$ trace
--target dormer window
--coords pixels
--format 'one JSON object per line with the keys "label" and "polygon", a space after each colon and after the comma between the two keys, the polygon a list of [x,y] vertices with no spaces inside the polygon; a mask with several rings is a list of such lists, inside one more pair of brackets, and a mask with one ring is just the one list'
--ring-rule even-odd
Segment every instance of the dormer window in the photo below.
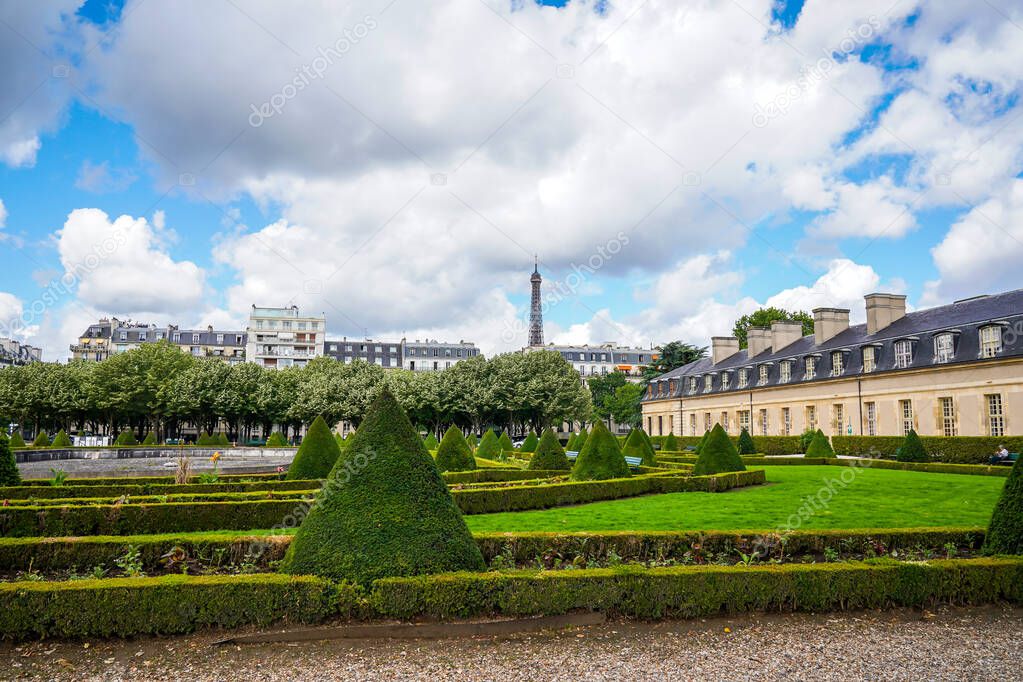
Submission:
{"label": "dormer window", "polygon": [[980,357],[985,358],[995,357],[1002,350],[1001,329],[999,326],[992,325],[980,328]]}
{"label": "dormer window", "polygon": [[713,379],[713,375],[707,374],[704,378],[704,392],[708,392],[712,390]]}
{"label": "dormer window", "polygon": [[862,349],[863,371],[867,373],[875,371],[876,367],[876,347],[872,346],[867,346]]}
{"label": "dormer window", "polygon": [[730,386],[730,374],[727,372],[723,372],[721,375],[721,386],[722,390],[729,390]]}
{"label": "dormer window", "polygon": [[912,341],[908,339],[902,339],[895,342],[894,348],[895,352],[895,368],[908,368],[912,361]]}
{"label": "dormer window", "polygon": [[768,380],[768,365],[764,364],[760,364],[758,368],[758,385],[762,386],[767,384]]}
{"label": "dormer window", "polygon": [[788,383],[791,379],[791,373],[792,361],[787,360],[780,362],[780,383]]}
{"label": "dormer window", "polygon": [[748,368],[741,368],[738,373],[738,385],[739,389],[748,387]]}
{"label": "dormer window", "polygon": [[690,377],[689,382],[689,392],[694,394],[697,390],[697,377]]}
{"label": "dormer window", "polygon": [[805,374],[804,378],[808,380],[814,379],[816,375],[816,357],[806,357],[805,360]]}
{"label": "dormer window", "polygon": [[951,361],[954,356],[954,338],[951,332],[938,333],[934,338],[934,357],[936,363],[946,363]]}
{"label": "dormer window", "polygon": [[832,366],[831,367],[831,376],[836,377],[841,376],[844,372],[844,357],[842,351],[833,351],[831,355]]}

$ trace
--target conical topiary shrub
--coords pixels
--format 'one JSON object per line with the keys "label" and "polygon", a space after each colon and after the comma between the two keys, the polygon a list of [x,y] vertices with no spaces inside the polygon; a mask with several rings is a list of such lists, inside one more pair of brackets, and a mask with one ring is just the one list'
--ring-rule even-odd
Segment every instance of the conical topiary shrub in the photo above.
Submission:
{"label": "conical topiary shrub", "polygon": [[745,467],[735,446],[720,424],[716,424],[711,431],[707,433],[700,449],[700,453],[693,471],[694,475],[709,475],[727,472],[744,471]]}
{"label": "conical topiary shrub", "polygon": [[72,447],[72,442],[64,429],[60,429],[54,438],[52,446],[56,448],[68,448]]}
{"label": "conical topiary shrub", "polygon": [[929,462],[930,458],[921,440],[914,430],[911,429],[896,452],[896,460],[903,462]]}
{"label": "conical topiary shrub", "polygon": [[274,431],[270,435],[266,441],[266,447],[286,447],[288,444],[286,439],[282,433]]}
{"label": "conical topiary shrub", "polygon": [[615,436],[609,432],[602,422],[598,421],[593,424],[591,433],[587,437],[582,449],[579,454],[571,473],[571,479],[576,480],[600,480],[630,476],[629,468],[625,461],[622,451]]}
{"label": "conical topiary shrub", "polygon": [[826,435],[819,429],[810,443],[805,454],[805,458],[836,458],[836,455]]}
{"label": "conical topiary shrub", "polygon": [[230,441],[226,433],[222,432],[218,432],[215,437],[217,445],[228,447],[230,446]]}
{"label": "conical topiary shrub", "polygon": [[629,434],[626,440],[622,453],[624,457],[641,457],[643,466],[656,466],[655,452],[647,441],[643,436],[642,431],[638,429],[633,429]]}
{"label": "conical topiary shrub", "polygon": [[427,450],[433,451],[437,449],[439,444],[433,432],[430,432],[424,440],[424,444]]}
{"label": "conical topiary shrub", "polygon": [[147,433],[142,443],[144,445],[150,446],[153,445],[157,445],[157,440],[155,432],[150,430]]}
{"label": "conical topiary shrub", "polygon": [[703,446],[706,442],[709,435],[710,431],[705,431],[698,442],[695,447],[694,453],[699,455],[701,451]]}
{"label": "conical topiary shrub", "polygon": [[33,447],[50,447],[50,440],[48,435],[45,430],[40,430],[33,442]]}
{"label": "conical topiary shrub", "polygon": [[752,438],[747,429],[743,426],[738,439],[737,448],[739,455],[751,455],[756,453],[756,449]]}
{"label": "conical topiary shrub", "polygon": [[539,441],[537,434],[531,430],[525,439],[520,449],[521,452],[528,453],[534,453]]}
{"label": "conical topiary shrub", "polygon": [[328,426],[322,417],[318,416],[310,426],[287,472],[285,480],[299,480],[324,479],[329,475],[340,455],[340,449],[334,439]]}
{"label": "conical topiary shrub", "polygon": [[991,518],[982,549],[984,554],[1009,554],[1016,555],[1023,554],[1023,463],[1023,459],[1018,459],[1013,466],[1003,488]]}
{"label": "conical topiary shrub", "polygon": [[26,443],[20,431],[21,430],[15,430],[11,436],[9,442],[11,448],[22,448],[26,447]]}
{"label": "conical topiary shrub", "polygon": [[668,435],[664,440],[662,444],[662,451],[676,452],[679,451],[679,442],[676,436],[670,431]]}
{"label": "conical topiary shrub", "polygon": [[569,470],[571,465],[556,435],[552,429],[548,428],[543,431],[526,469],[535,470]]}
{"label": "conical topiary shrub", "polygon": [[0,433],[0,486],[16,486],[21,484],[21,478],[20,473],[17,467],[15,456],[10,446],[8,438],[2,433]]}
{"label": "conical topiary shrub", "polygon": [[570,434],[565,445],[565,450],[578,452],[576,445],[578,441],[578,434],[574,432]]}
{"label": "conical topiary shrub", "polygon": [[477,447],[478,443],[477,438],[475,434],[470,434],[466,439],[467,444],[471,450],[475,451]]}
{"label": "conical topiary shrub", "polygon": [[589,435],[586,428],[584,426],[580,431],[577,438],[576,445],[576,450],[581,453],[584,447]]}
{"label": "conical topiary shrub", "polygon": [[204,446],[206,447],[216,445],[216,443],[212,436],[211,436],[205,431],[201,431],[198,436],[196,442],[196,446]]}
{"label": "conical topiary shrub", "polygon": [[502,458],[502,454],[498,438],[492,430],[488,430],[483,436],[475,453],[476,458],[495,460]]}
{"label": "conical topiary shrub", "polygon": [[476,469],[476,463],[471,451],[462,434],[461,430],[456,426],[452,425],[445,433],[437,448],[436,463],[439,471],[466,471]]}
{"label": "conical topiary shrub", "polygon": [[506,431],[501,434],[499,438],[499,442],[501,449],[503,453],[510,453],[515,451],[514,446],[507,432]]}
{"label": "conical topiary shrub", "polygon": [[460,571],[484,571],[484,560],[433,460],[404,412],[386,386],[367,410],[363,422],[331,472],[327,482],[299,528],[282,564],[282,571],[289,574],[312,574],[336,580],[347,580],[366,585],[379,578]]}
{"label": "conical topiary shrub", "polygon": [[115,441],[115,445],[126,446],[133,446],[138,444],[133,432],[129,429],[124,429],[119,433],[117,438]]}

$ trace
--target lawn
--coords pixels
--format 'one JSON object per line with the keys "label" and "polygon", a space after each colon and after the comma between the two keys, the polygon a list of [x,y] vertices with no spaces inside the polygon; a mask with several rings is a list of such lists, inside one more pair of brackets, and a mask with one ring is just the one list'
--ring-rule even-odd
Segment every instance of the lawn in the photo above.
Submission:
{"label": "lawn", "polygon": [[[470,529],[475,532],[643,530],[739,530],[885,528],[949,526],[986,526],[1006,479],[997,477],[815,466],[775,466],[765,467],[769,484],[722,493],[684,493],[657,495],[544,510],[465,516]],[[807,497],[818,499],[809,518],[800,519],[800,508],[810,509]],[[845,481],[852,481],[843,486],[840,478],[845,471]]]}

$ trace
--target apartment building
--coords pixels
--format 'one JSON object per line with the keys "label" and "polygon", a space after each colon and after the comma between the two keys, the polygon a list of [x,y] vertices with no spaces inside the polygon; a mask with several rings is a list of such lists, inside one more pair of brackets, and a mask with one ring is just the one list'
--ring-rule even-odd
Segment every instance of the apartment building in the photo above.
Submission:
{"label": "apartment building", "polygon": [[435,340],[417,340],[384,341],[368,339],[358,340],[344,338],[340,340],[328,340],[325,345],[325,354],[342,362],[349,363],[357,359],[389,369],[402,368],[417,372],[440,371],[451,368],[460,361],[481,354],[473,342],[460,341],[456,343],[443,342]]}
{"label": "apartment building", "polygon": [[0,368],[18,365],[25,365],[34,362],[40,362],[42,359],[42,349],[37,347],[22,343],[16,340],[4,337],[0,337]]}
{"label": "apartment building", "polygon": [[244,362],[246,335],[244,331],[237,330],[223,331],[209,326],[204,329],[180,329],[177,325],[160,326],[129,321],[122,322],[116,318],[103,318],[86,329],[75,344],[70,346],[72,360],[101,361],[112,355],[122,353],[148,343],[167,341],[196,357],[214,357],[230,363]]}
{"label": "apartment building", "polygon": [[258,307],[253,304],[246,332],[245,360],[272,368],[306,365],[310,359],[324,355],[326,328],[325,316],[303,316],[297,306],[281,307]]}

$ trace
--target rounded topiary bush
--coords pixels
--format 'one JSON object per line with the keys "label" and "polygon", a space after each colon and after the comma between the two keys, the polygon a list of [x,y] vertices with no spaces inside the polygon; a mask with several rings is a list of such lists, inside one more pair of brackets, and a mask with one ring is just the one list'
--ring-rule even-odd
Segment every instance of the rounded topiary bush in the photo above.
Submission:
{"label": "rounded topiary bush", "polygon": [[593,424],[591,433],[587,437],[585,442],[572,469],[571,476],[572,480],[600,480],[630,476],[630,472],[616,437],[608,431],[602,422],[598,421]]}
{"label": "rounded topiary bush", "polygon": [[8,438],[2,433],[0,433],[0,486],[16,486],[21,484],[21,477],[17,466],[15,457],[10,445]]}
{"label": "rounded topiary bush", "polygon": [[157,445],[157,440],[155,432],[149,431],[146,435],[142,443],[144,445]]}
{"label": "rounded topiary bush", "polygon": [[534,453],[539,441],[537,434],[531,430],[528,434],[519,450],[525,453]]}
{"label": "rounded topiary bush", "polygon": [[656,466],[656,462],[655,453],[648,440],[644,437],[643,432],[639,429],[633,429],[626,439],[625,444],[622,450],[623,457],[641,457],[643,466]]}
{"label": "rounded topiary bush", "polygon": [[750,455],[756,453],[756,449],[752,438],[747,429],[743,427],[740,433],[737,444],[737,450],[740,455]]}
{"label": "rounded topiary bush", "polygon": [[485,459],[496,460],[502,458],[502,453],[498,438],[493,431],[488,429],[483,436],[475,453],[476,457]]}
{"label": "rounded topiary bush", "polygon": [[40,430],[33,442],[33,447],[50,447],[50,440],[48,435],[45,430]]}
{"label": "rounded topiary bush", "polygon": [[439,471],[464,471],[476,469],[476,463],[471,450],[465,440],[460,429],[456,426],[452,425],[445,433],[437,448],[436,463]]}
{"label": "rounded topiary bush", "polygon": [[324,419],[319,415],[310,426],[287,472],[285,480],[305,480],[326,478],[338,459],[341,451]]}
{"label": "rounded topiary bush", "polygon": [[301,524],[282,563],[282,571],[289,574],[312,574],[336,580],[347,580],[366,585],[379,578],[428,574],[463,570],[484,571],[484,560],[430,454],[406,415],[386,386],[368,409],[363,422],[331,472],[312,509]]}
{"label": "rounded topiary bush", "polygon": [[439,444],[433,432],[430,432],[426,437],[424,441],[424,445],[428,450],[432,451],[437,449]]}
{"label": "rounded topiary bush", "polygon": [[9,444],[11,448],[22,448],[26,447],[26,443],[20,431],[21,430],[15,430],[11,436],[9,440]]}
{"label": "rounded topiary bush", "polygon": [[56,448],[68,448],[72,447],[72,442],[64,429],[60,429],[54,438],[52,446]]}
{"label": "rounded topiary bush", "polygon": [[1018,459],[1013,466],[1003,488],[991,518],[982,549],[984,554],[1009,554],[1016,555],[1023,554],[1023,463],[1023,459]]}
{"label": "rounded topiary bush", "polygon": [[679,451],[679,442],[676,436],[670,431],[668,435],[664,440],[662,444],[662,451],[667,451],[674,452]]}
{"label": "rounded topiary bush", "polygon": [[699,455],[693,471],[694,475],[709,475],[737,471],[744,471],[745,467],[735,446],[720,424],[716,425],[707,433],[700,449]]}
{"label": "rounded topiary bush", "polygon": [[903,462],[929,462],[930,458],[921,440],[914,430],[911,429],[900,446],[896,451],[896,460]]}
{"label": "rounded topiary bush", "polygon": [[569,470],[571,465],[556,435],[552,429],[548,428],[543,431],[527,467],[531,470]]}
{"label": "rounded topiary bush", "polygon": [[818,429],[805,452],[805,458],[836,458],[836,455],[830,443],[828,438],[822,431]]}

